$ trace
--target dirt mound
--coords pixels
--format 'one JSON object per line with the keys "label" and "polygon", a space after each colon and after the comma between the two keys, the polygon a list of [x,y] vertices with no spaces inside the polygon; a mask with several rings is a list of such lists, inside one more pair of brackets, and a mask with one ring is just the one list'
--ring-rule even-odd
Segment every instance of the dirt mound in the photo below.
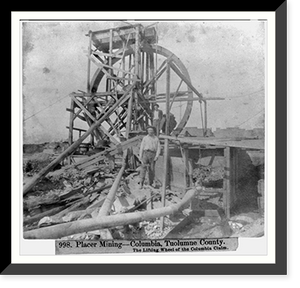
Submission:
{"label": "dirt mound", "polygon": [[45,167],[50,163],[52,159],[52,155],[45,153],[41,153],[43,152],[39,153],[36,153],[29,156],[23,158],[23,173],[29,176],[33,175],[33,174],[38,172]]}

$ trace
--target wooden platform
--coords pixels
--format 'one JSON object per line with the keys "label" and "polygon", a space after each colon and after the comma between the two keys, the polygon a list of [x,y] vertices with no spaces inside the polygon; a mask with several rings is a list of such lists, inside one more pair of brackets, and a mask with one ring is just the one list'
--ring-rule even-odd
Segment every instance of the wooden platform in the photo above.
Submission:
{"label": "wooden platform", "polygon": [[165,139],[168,138],[169,140],[181,143],[193,145],[209,145],[221,147],[232,147],[248,149],[263,150],[265,146],[264,139],[256,139],[234,138],[227,138],[205,137],[176,137],[163,135],[159,135],[161,139]]}
{"label": "wooden platform", "polygon": [[130,44],[135,43],[135,34],[138,27],[141,32],[141,41],[145,41],[151,44],[156,43],[157,37],[155,27],[145,28],[140,24],[136,24],[138,25],[133,25],[114,28],[91,32],[92,34],[92,41],[95,47],[102,51],[109,51],[110,36],[112,36],[112,49],[118,49],[123,47],[124,41]]}

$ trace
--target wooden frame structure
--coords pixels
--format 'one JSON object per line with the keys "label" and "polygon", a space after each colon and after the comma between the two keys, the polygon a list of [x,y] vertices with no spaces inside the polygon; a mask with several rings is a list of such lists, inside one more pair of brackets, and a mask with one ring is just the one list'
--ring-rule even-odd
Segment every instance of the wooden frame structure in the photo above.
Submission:
{"label": "wooden frame structure", "polygon": [[[69,144],[74,143],[74,132],[84,130],[82,121],[89,126],[96,122],[111,106],[124,97],[129,87],[134,84],[127,100],[117,107],[91,134],[91,144],[104,139],[109,139],[112,144],[119,144],[122,137],[128,138],[142,131],[151,124],[153,103],[163,103],[166,107],[166,119],[168,119],[174,102],[181,101],[186,102],[186,109],[173,132],[177,136],[185,126],[191,114],[193,102],[196,100],[204,104],[204,118],[201,114],[203,129],[207,130],[207,116],[206,101],[192,84],[187,70],[182,62],[173,53],[157,44],[157,33],[155,27],[144,27],[140,24],[126,26],[97,31],[88,31],[89,42],[87,54],[88,61],[87,70],[87,92],[81,91],[70,94],[71,104],[67,110],[70,114],[69,127]],[[171,78],[169,75],[169,97],[166,92],[158,93],[157,82],[166,71],[173,71],[180,81],[175,92],[171,92]],[[186,87],[184,91],[179,91],[183,83]],[[161,62],[158,68],[157,61],[158,55]],[[198,98],[193,98],[193,93],[197,94]],[[95,68],[92,76],[92,68]]]}

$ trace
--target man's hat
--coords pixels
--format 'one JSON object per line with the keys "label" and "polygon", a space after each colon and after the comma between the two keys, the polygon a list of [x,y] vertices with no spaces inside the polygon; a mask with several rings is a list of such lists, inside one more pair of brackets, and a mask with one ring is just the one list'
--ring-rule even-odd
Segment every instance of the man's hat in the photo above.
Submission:
{"label": "man's hat", "polygon": [[154,105],[155,108],[155,106],[159,107],[159,106],[156,102]]}
{"label": "man's hat", "polygon": [[146,127],[146,131],[150,128],[152,128],[156,134],[156,128],[153,126],[150,125]]}

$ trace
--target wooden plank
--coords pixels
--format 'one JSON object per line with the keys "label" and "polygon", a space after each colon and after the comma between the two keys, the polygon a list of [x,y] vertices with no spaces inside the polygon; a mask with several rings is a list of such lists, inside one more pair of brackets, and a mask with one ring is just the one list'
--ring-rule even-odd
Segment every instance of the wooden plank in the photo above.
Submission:
{"label": "wooden plank", "polygon": [[236,140],[228,138],[203,137],[179,137],[163,135],[158,136],[162,139],[168,138],[170,140],[179,143],[186,143],[194,145],[201,145],[199,144],[208,145],[214,145],[220,147],[225,147],[227,146],[232,147],[236,147],[249,149],[260,150],[264,150],[264,140],[262,139],[250,139],[252,140],[236,139]]}

